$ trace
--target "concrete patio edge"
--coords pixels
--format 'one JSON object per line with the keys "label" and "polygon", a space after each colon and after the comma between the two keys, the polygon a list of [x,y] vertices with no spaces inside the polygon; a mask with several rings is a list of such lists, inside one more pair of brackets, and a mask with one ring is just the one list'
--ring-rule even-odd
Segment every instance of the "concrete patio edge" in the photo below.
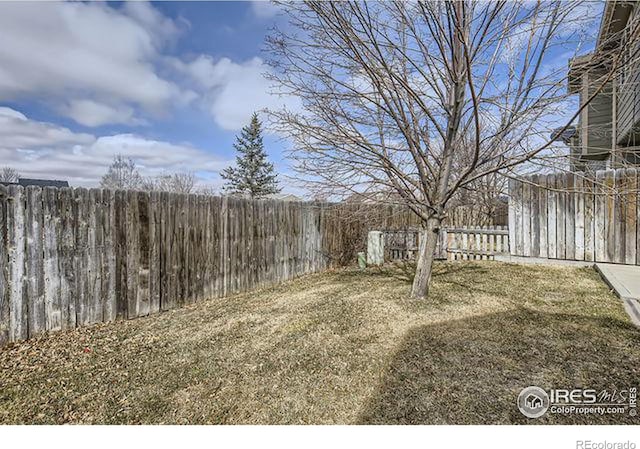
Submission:
{"label": "concrete patio edge", "polygon": [[597,263],[593,265],[603,279],[623,302],[626,311],[635,325],[640,327],[640,267],[610,264]]}
{"label": "concrete patio edge", "polygon": [[499,255],[495,255],[494,259],[497,261],[511,263],[531,264],[538,265],[564,266],[579,267],[591,267],[595,264],[592,262],[556,259],[552,259],[536,257],[529,257],[517,256],[506,254],[501,254]]}

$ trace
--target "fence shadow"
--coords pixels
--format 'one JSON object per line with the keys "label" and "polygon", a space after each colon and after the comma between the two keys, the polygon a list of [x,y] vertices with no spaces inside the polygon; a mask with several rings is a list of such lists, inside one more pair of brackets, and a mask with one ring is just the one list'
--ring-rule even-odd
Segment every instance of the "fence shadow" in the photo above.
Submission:
{"label": "fence shadow", "polygon": [[[637,385],[640,353],[628,350],[639,346],[640,334],[632,325],[616,319],[596,318],[577,315],[536,312],[526,309],[515,310],[414,328],[405,336],[370,400],[364,404],[357,423],[364,424],[620,424],[638,422],[627,414],[598,416],[558,415],[547,414],[536,420],[526,418],[517,410],[516,399],[523,387],[535,385],[545,388],[586,388],[618,390]],[[625,342],[620,344],[621,333]]]}

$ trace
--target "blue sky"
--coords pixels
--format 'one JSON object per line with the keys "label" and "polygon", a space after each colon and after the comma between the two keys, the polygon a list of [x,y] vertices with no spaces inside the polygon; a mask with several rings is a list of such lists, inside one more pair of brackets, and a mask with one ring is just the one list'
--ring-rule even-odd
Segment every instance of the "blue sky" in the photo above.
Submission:
{"label": "blue sky", "polygon": [[[21,2],[0,2],[0,166],[13,166],[25,177],[66,179],[74,186],[96,186],[116,153],[134,158],[144,176],[187,171],[195,172],[202,186],[221,187],[220,171],[234,161],[234,137],[255,111],[284,105],[294,110],[301,108],[295,98],[279,98],[269,94],[269,83],[262,75],[268,69],[263,60],[264,39],[272,25],[286,26],[275,7],[267,2],[233,2]],[[265,142],[267,151],[281,174],[286,175],[288,168],[284,153],[288,143],[267,132]],[[591,20],[586,26],[596,32],[602,3],[588,3],[581,8]],[[553,66],[563,73],[571,53],[559,48],[553,58]],[[301,193],[296,186],[282,176],[285,192]]]}
{"label": "blue sky", "polygon": [[[203,185],[220,186],[218,171],[233,162],[233,137],[248,120],[252,112],[267,107],[297,107],[295,99],[282,99],[269,94],[269,83],[261,76],[266,69],[261,51],[267,31],[279,20],[275,7],[266,2],[38,3],[0,2],[0,165],[12,165],[25,176],[66,179],[73,185],[95,186],[116,152],[134,158],[144,175],[151,176],[165,172],[194,171]],[[266,133],[265,140],[268,153],[280,172],[288,171],[283,151],[286,146],[277,136]],[[296,191],[296,187],[285,181],[285,190]]]}

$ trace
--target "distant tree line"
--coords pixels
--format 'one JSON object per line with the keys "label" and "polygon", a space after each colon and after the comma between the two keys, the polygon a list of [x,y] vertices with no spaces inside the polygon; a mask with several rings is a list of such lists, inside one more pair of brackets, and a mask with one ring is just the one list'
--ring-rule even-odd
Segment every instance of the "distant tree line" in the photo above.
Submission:
{"label": "distant tree line", "polygon": [[[145,177],[141,175],[133,159],[127,158],[120,154],[114,156],[114,160],[101,180],[100,184],[102,188],[118,190],[164,191],[187,194],[196,192],[196,176],[191,172],[182,172],[170,174],[163,174],[153,177]],[[213,190],[205,187],[199,190],[199,193],[214,194]]]}
{"label": "distant tree line", "polygon": [[[243,127],[234,144],[237,154],[235,166],[224,169],[221,173],[221,177],[225,180],[224,191],[229,194],[257,198],[262,198],[278,193],[282,190],[279,184],[273,163],[268,161],[263,142],[262,131],[262,124],[254,112],[249,125]],[[116,154],[106,172],[101,179],[100,184],[102,188],[116,190],[162,191],[186,194],[195,193],[214,195],[218,193],[212,186],[202,186],[196,189],[196,178],[193,172],[164,173],[156,176],[146,177],[141,174],[134,160],[121,154]],[[0,168],[0,182],[17,182],[20,176],[16,170],[10,167]]]}

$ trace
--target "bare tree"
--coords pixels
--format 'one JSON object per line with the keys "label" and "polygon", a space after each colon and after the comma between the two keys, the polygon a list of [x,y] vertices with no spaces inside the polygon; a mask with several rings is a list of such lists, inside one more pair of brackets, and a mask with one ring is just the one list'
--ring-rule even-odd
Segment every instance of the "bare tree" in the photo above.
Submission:
{"label": "bare tree", "polygon": [[149,176],[142,178],[141,186],[141,190],[150,192],[153,191],[161,190],[159,187],[158,178]]}
{"label": "bare tree", "polygon": [[194,174],[191,172],[185,172],[183,173],[165,174],[155,177],[148,177],[144,179],[141,185],[143,190],[154,191],[152,190],[189,194],[193,192],[195,188],[196,179]]}
{"label": "bare tree", "polygon": [[197,193],[201,195],[213,196],[220,195],[219,190],[213,186],[211,185],[203,185],[198,188]]}
{"label": "bare tree", "polygon": [[18,171],[11,167],[5,166],[0,171],[0,182],[17,183],[21,175]]}
{"label": "bare tree", "polygon": [[175,192],[188,194],[193,192],[194,190],[196,180],[195,175],[191,172],[186,172],[182,173],[176,173],[172,175],[169,183],[171,191]]}
{"label": "bare tree", "polygon": [[[548,133],[560,123],[566,129],[588,102],[568,115],[566,59],[583,42],[583,2],[546,2],[400,1],[396,2],[293,2],[283,5],[292,27],[285,33],[276,31],[268,38],[272,80],[278,93],[298,96],[302,100],[303,111],[271,110],[273,125],[296,143],[291,155],[301,176],[307,180],[307,188],[330,195],[390,189],[423,221],[425,227],[411,295],[416,298],[427,297],[438,231],[454,199],[465,191],[477,191],[479,183],[496,174],[511,176],[519,165],[543,156],[553,144]],[[615,67],[619,56],[594,54],[593,62]],[[602,86],[610,79],[611,74],[602,78]]]}
{"label": "bare tree", "polygon": [[138,190],[142,188],[143,183],[143,179],[138,170],[134,161],[130,158],[125,158],[122,154],[114,155],[114,159],[107,172],[101,179],[101,187],[109,189]]}

